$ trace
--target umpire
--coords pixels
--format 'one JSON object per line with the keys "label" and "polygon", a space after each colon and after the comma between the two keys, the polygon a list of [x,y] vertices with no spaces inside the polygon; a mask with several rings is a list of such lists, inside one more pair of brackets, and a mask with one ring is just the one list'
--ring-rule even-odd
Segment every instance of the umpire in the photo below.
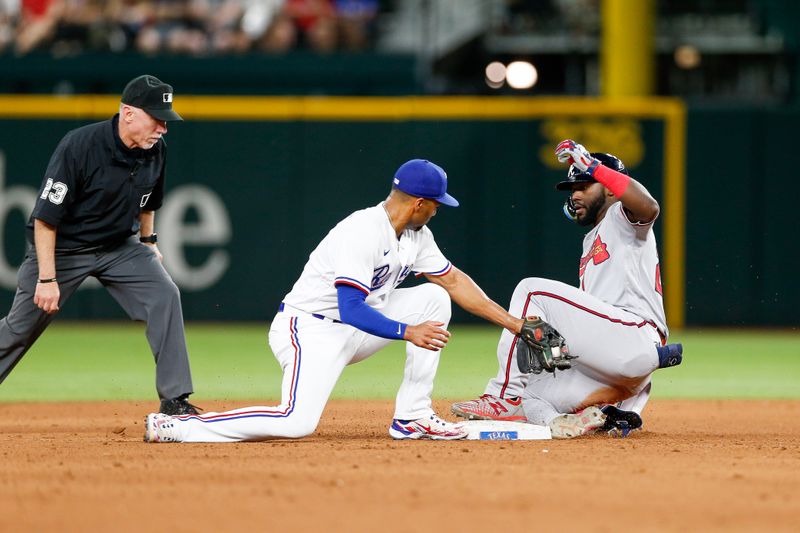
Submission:
{"label": "umpire", "polygon": [[129,82],[123,92],[118,114],[110,119],[70,131],[59,143],[50,159],[35,206],[27,225],[28,252],[18,274],[18,288],[10,312],[0,323],[0,384],[4,380],[49,324],[57,311],[89,275],[97,278],[133,320],[147,322],[146,335],[156,362],[156,387],[161,401],[160,412],[173,415],[197,413],[187,399],[193,391],[186,344],[179,290],[163,267],[154,229],[154,213],[162,204],[165,178],[167,121],[183,120],[172,108],[173,88],[153,76],[142,75]]}

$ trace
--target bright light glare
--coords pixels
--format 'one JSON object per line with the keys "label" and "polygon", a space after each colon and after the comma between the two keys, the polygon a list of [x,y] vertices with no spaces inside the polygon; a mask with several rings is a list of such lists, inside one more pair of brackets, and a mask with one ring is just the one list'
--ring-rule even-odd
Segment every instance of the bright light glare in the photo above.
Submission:
{"label": "bright light glare", "polygon": [[513,89],[528,89],[534,86],[538,80],[538,73],[536,69],[531,63],[524,61],[516,61],[509,64],[506,70],[506,81]]}
{"label": "bright light glare", "polygon": [[693,69],[699,66],[701,62],[701,55],[698,49],[690,45],[683,45],[675,49],[674,58],[676,64],[683,69]]}
{"label": "bright light glare", "polygon": [[492,89],[500,89],[505,83],[506,68],[503,63],[496,61],[487,65],[485,71],[485,81],[488,87]]}
{"label": "bright light glare", "polygon": [[495,84],[502,83],[506,76],[506,68],[504,64],[500,62],[496,61],[490,63],[486,66],[485,73],[486,79],[491,82]]}

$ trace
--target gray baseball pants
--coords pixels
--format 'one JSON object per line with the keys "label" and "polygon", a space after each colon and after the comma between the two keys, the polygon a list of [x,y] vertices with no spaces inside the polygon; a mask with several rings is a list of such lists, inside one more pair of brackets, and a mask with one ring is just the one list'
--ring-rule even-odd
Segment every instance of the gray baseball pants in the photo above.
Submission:
{"label": "gray baseball pants", "polygon": [[[161,399],[171,399],[193,392],[179,291],[153,251],[133,237],[116,247],[95,252],[56,256],[56,271],[60,292],[60,308],[87,277],[92,276],[98,279],[132,319],[146,323],[146,335],[156,362],[156,389]],[[18,288],[9,315],[0,321],[0,384],[4,381],[19,361],[51,322],[55,315],[48,315],[36,306],[33,301],[38,275],[37,257],[34,248],[30,247],[18,274]]]}

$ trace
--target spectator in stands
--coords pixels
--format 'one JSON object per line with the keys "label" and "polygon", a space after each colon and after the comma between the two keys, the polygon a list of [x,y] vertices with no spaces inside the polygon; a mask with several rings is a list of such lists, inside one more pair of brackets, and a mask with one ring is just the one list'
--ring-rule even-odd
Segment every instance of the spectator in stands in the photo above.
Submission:
{"label": "spectator in stands", "polygon": [[301,46],[319,52],[330,52],[335,50],[337,43],[335,9],[330,0],[286,0],[285,11],[291,18],[298,33],[298,41]]}
{"label": "spectator in stands", "polygon": [[15,49],[18,54],[25,54],[50,42],[55,33],[56,27],[64,8],[64,0],[21,0],[20,14],[15,42]]}
{"label": "spectator in stands", "polygon": [[285,52],[295,47],[305,48],[324,53],[335,51],[337,44],[336,12],[331,0],[284,0],[282,8],[275,17],[260,43],[260,49],[272,52]]}
{"label": "spectator in stands", "polygon": [[379,0],[335,0],[336,13],[341,44],[343,48],[352,51],[364,50],[372,42],[375,28],[374,24],[379,8]]}
{"label": "spectator in stands", "polygon": [[63,0],[63,8],[58,18],[50,47],[53,54],[59,56],[72,55],[88,49],[108,49],[108,28],[105,22],[103,1],[97,0]]}
{"label": "spectator in stands", "polygon": [[0,51],[15,38],[17,53],[24,54],[36,49],[48,49],[56,55],[67,55],[89,50],[108,50],[116,52],[134,50],[147,54],[173,53],[195,55],[241,53],[253,50],[281,53],[300,48],[326,53],[342,48],[349,50],[363,50],[373,41],[374,25],[380,6],[380,0],[0,0]]}
{"label": "spectator in stands", "polygon": [[0,0],[0,53],[2,53],[6,47],[11,45],[14,40],[15,29],[20,7],[19,0]]}
{"label": "spectator in stands", "polygon": [[128,50],[135,48],[138,36],[143,29],[153,22],[155,16],[154,5],[151,0],[109,0],[105,15],[111,28],[109,39],[109,49],[116,52]]}
{"label": "spectator in stands", "polygon": [[243,0],[243,13],[241,23],[242,30],[250,42],[255,43],[257,49],[273,52],[281,52],[290,49],[293,43],[293,34],[289,35],[285,30],[281,36],[280,30],[276,30],[283,6],[284,0]]}
{"label": "spectator in stands", "polygon": [[152,23],[142,28],[137,36],[136,47],[139,51],[148,54],[156,54],[164,51],[172,53],[185,53],[198,55],[207,52],[208,44],[201,15],[202,11],[193,0],[154,0],[154,14]]}
{"label": "spectator in stands", "polygon": [[[286,53],[296,46],[297,38],[297,32],[291,18],[284,10],[284,0],[274,0],[268,11],[254,7],[249,12],[260,14],[259,27],[263,28],[263,32],[259,34],[255,31],[251,33],[256,36],[256,49],[271,53]],[[246,24],[249,16],[245,15],[246,28],[249,26],[256,30],[256,24]],[[256,17],[252,17],[253,22]]]}
{"label": "spectator in stands", "polygon": [[204,21],[204,26],[208,39],[208,52],[214,54],[239,53],[249,50],[251,43],[247,33],[243,31],[242,22],[245,10],[245,3],[241,0],[205,0],[196,2],[198,11],[202,10],[202,17]]}

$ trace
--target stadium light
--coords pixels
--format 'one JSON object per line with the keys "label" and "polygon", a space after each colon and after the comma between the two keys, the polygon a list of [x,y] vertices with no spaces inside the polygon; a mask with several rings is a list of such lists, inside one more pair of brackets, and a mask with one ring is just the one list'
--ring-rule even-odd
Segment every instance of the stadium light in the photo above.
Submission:
{"label": "stadium light", "polygon": [[509,64],[506,70],[506,81],[513,89],[528,89],[534,86],[538,80],[538,72],[534,65],[526,61],[516,61]]}
{"label": "stadium light", "polygon": [[699,51],[696,47],[689,45],[681,45],[674,50],[674,61],[679,68],[686,69],[693,69],[698,67],[701,62],[701,55]]}
{"label": "stadium light", "polygon": [[495,61],[488,64],[485,69],[485,81],[488,86],[493,89],[498,89],[504,86],[506,74],[506,66],[502,63],[498,61]]}

